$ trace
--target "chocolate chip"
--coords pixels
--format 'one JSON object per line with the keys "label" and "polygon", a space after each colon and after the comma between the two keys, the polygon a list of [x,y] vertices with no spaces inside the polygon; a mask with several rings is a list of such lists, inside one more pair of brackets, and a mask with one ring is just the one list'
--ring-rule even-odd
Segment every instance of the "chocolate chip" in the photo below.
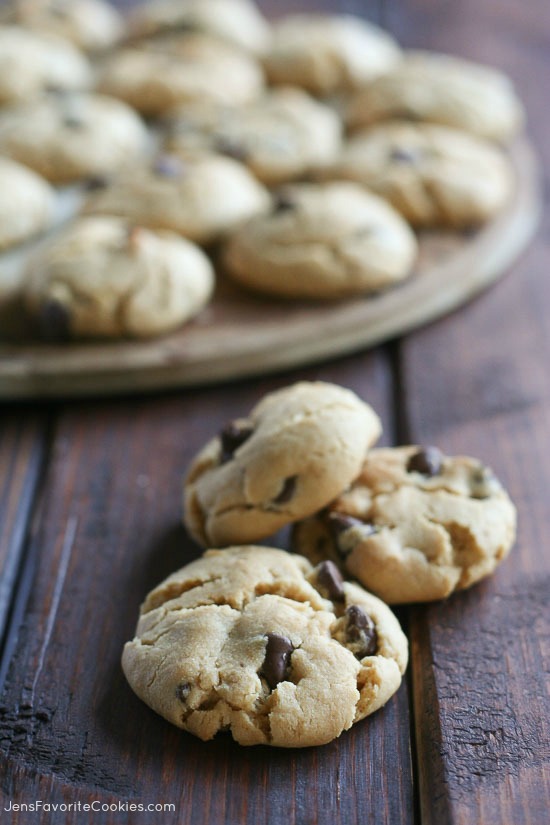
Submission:
{"label": "chocolate chip", "polygon": [[292,198],[291,198],[289,194],[281,192],[276,195],[274,199],[273,212],[276,214],[278,214],[295,209],[296,205]]}
{"label": "chocolate chip", "polygon": [[328,598],[333,601],[340,602],[344,600],[345,595],[343,585],[343,579],[341,574],[336,565],[331,560],[326,560],[316,567],[316,576],[318,585],[328,594]]}
{"label": "chocolate chip", "polygon": [[408,462],[407,467],[407,472],[417,472],[430,477],[440,474],[442,469],[443,457],[439,449],[435,447],[430,446],[422,448],[411,457]]}
{"label": "chocolate chip", "polygon": [[165,26],[165,29],[175,33],[196,33],[201,31],[201,27],[199,23],[194,21],[188,20],[181,20],[176,23],[172,25],[168,24]]}
{"label": "chocolate chip", "polygon": [[249,154],[247,149],[240,143],[228,137],[220,136],[215,143],[215,150],[219,153],[232,158],[237,161],[244,162],[248,159]]}
{"label": "chocolate chip", "polygon": [[93,176],[86,180],[85,185],[85,189],[90,192],[106,188],[109,184],[109,179],[105,176],[97,175]]}
{"label": "chocolate chip", "polygon": [[232,459],[235,452],[252,434],[254,430],[252,426],[235,422],[231,422],[221,431],[220,436],[222,450],[221,453],[221,464],[226,463]]}
{"label": "chocolate chip", "polygon": [[345,559],[352,551],[352,546],[344,547],[341,540],[344,533],[355,527],[360,528],[363,536],[366,537],[377,532],[376,526],[371,523],[340,512],[329,512],[327,518],[327,522],[328,528],[333,538],[336,549],[341,558]]}
{"label": "chocolate chip", "polygon": [[184,163],[179,158],[172,155],[163,155],[156,159],[156,160],[152,167],[153,172],[160,177],[173,178],[181,177],[184,173]]}
{"label": "chocolate chip", "polygon": [[272,690],[282,681],[285,679],[290,663],[290,659],[294,648],[290,640],[286,637],[273,633],[268,633],[266,637],[267,641],[265,657],[260,673],[266,680],[269,686]]}
{"label": "chocolate chip", "polygon": [[368,523],[352,516],[348,516],[344,513],[328,513],[328,523],[332,534],[336,539],[352,527],[369,527]]}
{"label": "chocolate chip", "polygon": [[273,501],[274,503],[279,504],[285,503],[289,502],[292,498],[294,494],[296,486],[297,479],[296,475],[286,478],[281,490],[277,497]]}
{"label": "chocolate chip", "polygon": [[409,164],[413,164],[417,161],[419,156],[417,152],[397,147],[391,151],[390,156],[390,160],[400,163]]}
{"label": "chocolate chip", "polygon": [[185,703],[191,691],[191,685],[188,683],[182,683],[177,686],[176,691],[176,696],[181,703]]}
{"label": "chocolate chip", "polygon": [[45,302],[40,308],[38,318],[39,333],[41,338],[46,341],[53,342],[60,342],[67,341],[70,337],[70,315],[66,307],[58,301],[52,299]]}
{"label": "chocolate chip", "polygon": [[346,632],[348,640],[354,645],[356,657],[360,659],[366,656],[376,653],[378,642],[377,634],[374,622],[362,608],[357,605],[351,605],[346,610],[346,615],[347,623]]}
{"label": "chocolate chip", "polygon": [[72,113],[67,113],[63,118],[62,122],[64,127],[75,130],[80,129],[84,126],[84,121],[79,115]]}
{"label": "chocolate chip", "polygon": [[46,83],[43,88],[45,92],[55,95],[63,96],[69,93],[67,89],[57,84],[53,83]]}
{"label": "chocolate chip", "polygon": [[471,480],[471,494],[473,498],[484,499],[489,497],[501,489],[500,483],[496,477],[490,469],[486,467],[481,467],[472,473]]}

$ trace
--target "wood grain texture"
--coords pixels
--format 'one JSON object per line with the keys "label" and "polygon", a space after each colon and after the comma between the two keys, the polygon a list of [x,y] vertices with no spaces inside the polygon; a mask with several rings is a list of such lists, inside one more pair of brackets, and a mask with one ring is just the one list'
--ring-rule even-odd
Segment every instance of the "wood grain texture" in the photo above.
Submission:
{"label": "wood grain texture", "polygon": [[0,651],[9,614],[14,607],[13,598],[24,555],[27,527],[30,517],[46,453],[47,432],[48,426],[47,418],[20,411],[6,411],[0,415]]}
{"label": "wood grain texture", "polygon": [[[386,708],[324,748],[287,752],[266,748],[244,749],[224,737],[206,744],[170,726],[136,699],[123,678],[119,662],[123,642],[132,636],[141,600],[154,584],[198,553],[180,526],[181,475],[197,447],[232,418],[242,415],[267,390],[287,382],[263,380],[234,390],[220,389],[152,401],[71,406],[61,416],[53,443],[39,516],[33,526],[29,554],[38,564],[0,704],[0,750],[5,759],[2,784],[5,798],[12,787],[27,798],[31,787],[20,771],[54,775],[58,781],[74,786],[70,799],[84,799],[91,786],[103,797],[176,802],[179,823],[338,823],[413,823],[413,791],[409,744],[408,696],[406,683]],[[390,409],[392,394],[389,364],[383,354],[372,354],[322,372],[325,379],[335,378],[360,391],[384,416],[390,439],[393,425]]]}
{"label": "wood grain texture", "polygon": [[[498,473],[517,503],[520,515],[519,544],[493,578],[443,604],[414,609],[410,622],[422,822],[436,825],[481,823],[546,823],[550,806],[550,703],[549,699],[550,561],[546,548],[550,522],[546,491],[550,485],[550,343],[547,310],[550,294],[547,276],[549,217],[536,243],[499,289],[479,299],[467,309],[404,340],[400,346],[401,397],[405,439],[439,444],[446,452],[480,455]],[[533,79],[549,72],[549,16],[547,4],[468,2],[422,6],[417,3],[391,4],[394,29],[414,46],[448,49],[503,67],[514,77],[526,100],[533,132],[540,139],[550,126],[545,92]],[[542,148],[544,169],[550,168],[548,144]]]}
{"label": "wood grain texture", "polygon": [[0,398],[62,397],[80,395],[115,394],[218,382],[310,363],[371,346],[426,323],[457,308],[503,275],[531,238],[538,221],[540,201],[538,171],[529,145],[522,139],[512,149],[511,155],[517,182],[514,197],[498,217],[473,236],[452,232],[423,233],[420,237],[420,254],[413,276],[399,286],[381,294],[334,303],[291,302],[264,298],[249,293],[220,276],[214,300],[194,322],[168,337],[142,342],[83,343],[59,346],[24,343],[0,345]]}

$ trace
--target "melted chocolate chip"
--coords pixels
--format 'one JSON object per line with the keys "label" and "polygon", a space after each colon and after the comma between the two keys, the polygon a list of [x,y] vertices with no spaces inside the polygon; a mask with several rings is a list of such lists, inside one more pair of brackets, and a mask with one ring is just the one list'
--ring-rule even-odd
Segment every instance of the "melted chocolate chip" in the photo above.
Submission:
{"label": "melted chocolate chip", "polygon": [[51,342],[60,342],[67,341],[70,337],[70,315],[67,308],[62,304],[54,300],[49,300],[41,306],[38,317],[39,334],[43,340]]}
{"label": "melted chocolate chip", "polygon": [[215,150],[220,153],[241,162],[245,162],[248,158],[249,154],[245,146],[228,137],[220,137],[215,141]]}
{"label": "melted chocolate chip", "polygon": [[296,205],[288,193],[280,192],[275,197],[274,201],[273,210],[274,214],[278,214],[295,209]]}
{"label": "melted chocolate chip", "polygon": [[153,173],[161,177],[172,178],[181,177],[184,173],[184,163],[178,158],[172,155],[163,155],[156,159],[156,160],[152,167]]}
{"label": "melted chocolate chip", "polygon": [[407,472],[417,472],[430,477],[440,474],[442,468],[443,456],[439,449],[435,447],[430,446],[421,449],[410,457],[407,466]]}
{"label": "melted chocolate chip", "polygon": [[351,605],[346,610],[347,625],[346,630],[348,641],[358,648],[355,652],[356,657],[360,659],[366,656],[376,653],[378,643],[377,632],[373,621],[363,609],[357,605]]}
{"label": "melted chocolate chip", "polygon": [[176,696],[181,703],[185,703],[191,691],[191,685],[188,683],[182,683],[176,687]]}
{"label": "melted chocolate chip", "polygon": [[267,641],[265,657],[260,673],[265,679],[272,691],[281,681],[285,679],[290,663],[290,659],[294,648],[290,640],[286,637],[273,633],[268,633],[266,637]]}
{"label": "melted chocolate chip", "polygon": [[235,422],[231,422],[221,431],[220,436],[222,450],[221,453],[221,464],[225,463],[231,460],[235,452],[252,434],[254,430],[252,426]]}
{"label": "melted chocolate chip", "polygon": [[297,478],[296,474],[285,479],[284,483],[280,492],[274,500],[273,498],[273,502],[277,504],[287,503],[291,500],[294,494],[296,486]]}
{"label": "melted chocolate chip", "polygon": [[333,601],[340,602],[344,600],[345,595],[343,585],[343,579],[341,574],[336,565],[332,561],[328,560],[321,563],[316,569],[317,584],[327,593],[329,599]]}

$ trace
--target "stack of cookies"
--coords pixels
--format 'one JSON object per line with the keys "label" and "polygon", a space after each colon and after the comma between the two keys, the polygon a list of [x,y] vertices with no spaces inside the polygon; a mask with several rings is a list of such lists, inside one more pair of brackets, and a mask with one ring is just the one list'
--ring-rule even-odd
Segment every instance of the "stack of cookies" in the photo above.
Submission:
{"label": "stack of cookies", "polygon": [[22,281],[26,310],[38,335],[51,342],[87,338],[149,337],[167,333],[198,314],[212,297],[215,281],[213,251],[220,275],[268,297],[308,300],[335,300],[376,292],[400,283],[413,272],[417,251],[416,231],[443,227],[461,231],[476,228],[496,215],[513,193],[513,174],[502,146],[516,135],[523,122],[522,108],[509,81],[495,70],[445,55],[403,51],[390,35],[357,17],[314,14],[289,16],[270,26],[251,0],[153,0],[124,19],[104,0],[14,0],[2,14],[0,33],[0,250],[11,248],[46,231],[55,223],[60,192],[68,186],[79,187],[81,207],[61,232],[40,245],[27,263]]}
{"label": "stack of cookies", "polygon": [[[382,430],[376,412],[348,389],[321,382],[302,382],[267,395],[246,417],[228,423],[194,458],[185,480],[184,519],[189,534],[208,552],[158,585],[144,601],[135,638],[125,646],[122,663],[128,681],[139,697],[173,724],[206,740],[226,730],[240,743],[295,747],[325,744],[386,703],[399,687],[407,662],[408,642],[388,605],[441,599],[490,575],[515,541],[516,510],[494,473],[474,458],[445,456],[437,448],[414,446],[372,449]],[[254,544],[292,523],[293,553]]]}

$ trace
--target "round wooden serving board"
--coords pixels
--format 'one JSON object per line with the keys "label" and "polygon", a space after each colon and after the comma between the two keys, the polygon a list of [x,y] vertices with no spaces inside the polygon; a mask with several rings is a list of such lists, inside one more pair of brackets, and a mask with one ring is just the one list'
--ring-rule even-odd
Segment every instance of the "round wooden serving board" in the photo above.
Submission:
{"label": "round wooden serving board", "polygon": [[420,256],[414,275],[403,284],[385,293],[336,303],[293,303],[266,299],[241,290],[221,277],[214,300],[198,319],[170,336],[145,342],[86,343],[57,346],[34,343],[0,343],[0,398],[13,399],[124,393],[211,383],[298,366],[365,348],[418,327],[458,307],[499,278],[532,237],[540,212],[539,183],[534,155],[528,143],[522,139],[511,148],[511,158],[516,172],[517,184],[513,200],[497,219],[475,234],[425,233],[420,238]]}

